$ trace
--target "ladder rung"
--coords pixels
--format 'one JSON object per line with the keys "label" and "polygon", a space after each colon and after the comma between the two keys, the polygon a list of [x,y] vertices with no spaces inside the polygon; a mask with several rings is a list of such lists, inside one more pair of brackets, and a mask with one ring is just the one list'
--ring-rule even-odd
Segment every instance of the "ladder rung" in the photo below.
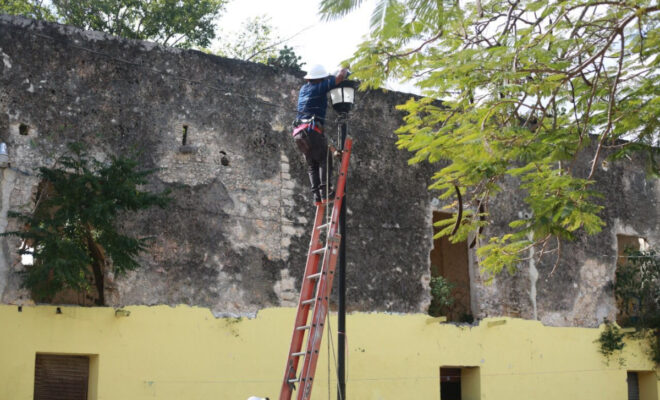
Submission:
{"label": "ladder rung", "polygon": [[298,352],[290,354],[294,357],[303,356],[307,353],[303,351],[304,352]]}
{"label": "ladder rung", "polygon": [[306,326],[302,326],[296,327],[296,330],[304,330],[311,329],[311,325],[304,325]]}
{"label": "ladder rung", "polygon": [[320,272],[317,273],[308,275],[307,278],[308,279],[317,279],[323,274]]}
{"label": "ladder rung", "polygon": [[287,382],[289,383],[293,383],[300,382],[300,379],[298,378],[294,378],[292,379],[288,379]]}
{"label": "ladder rung", "polygon": [[311,304],[315,302],[315,298],[310,298],[312,299],[305,300],[301,302],[302,305],[306,305]]}
{"label": "ladder rung", "polygon": [[323,248],[320,248],[316,250],[312,251],[312,254],[321,254],[325,252],[326,248],[325,247],[321,247]]}
{"label": "ladder rung", "polygon": [[316,228],[319,230],[327,228],[331,225],[331,223],[327,223],[325,224],[320,225]]}

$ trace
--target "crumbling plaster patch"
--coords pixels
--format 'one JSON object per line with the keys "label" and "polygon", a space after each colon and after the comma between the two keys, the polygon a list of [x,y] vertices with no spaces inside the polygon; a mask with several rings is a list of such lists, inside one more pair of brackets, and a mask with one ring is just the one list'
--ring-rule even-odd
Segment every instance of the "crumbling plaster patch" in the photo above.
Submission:
{"label": "crumbling plaster patch", "polygon": [[[6,232],[9,221],[7,216],[10,206],[10,197],[16,178],[16,173],[8,168],[4,168],[0,170],[0,187],[0,232]],[[10,268],[8,261],[12,259],[11,255],[7,254],[10,250],[7,241],[3,241],[0,245],[0,277],[7,276]],[[8,283],[5,279],[0,279],[0,299],[1,301]]]}
{"label": "crumbling plaster patch", "polygon": [[299,293],[296,288],[295,283],[296,279],[290,275],[289,269],[284,269],[280,271],[280,279],[274,284],[273,288],[279,300],[281,306],[286,307],[296,307]]}
{"label": "crumbling plaster patch", "polygon": [[605,319],[614,320],[616,316],[616,307],[613,296],[605,296],[603,292],[608,285],[612,280],[612,267],[603,261],[603,259],[587,259],[580,268],[579,273],[578,293],[570,311],[563,313],[550,312],[542,314],[541,321],[546,325],[559,326],[568,324],[580,326],[596,326],[604,321]]}
{"label": "crumbling plaster patch", "polygon": [[[207,184],[220,175],[224,167],[221,162],[223,151],[232,155],[238,153],[232,149],[222,148],[215,130],[198,126],[189,122],[183,116],[171,121],[162,129],[163,138],[160,142],[156,153],[159,157],[157,164],[158,169],[158,177],[165,182],[181,184],[191,186]],[[187,146],[190,150],[186,152],[180,151],[184,126],[187,130]],[[240,165],[240,156],[233,156],[234,164]]]}
{"label": "crumbling plaster patch", "polygon": [[2,48],[0,48],[0,54],[2,55],[4,67],[10,69],[12,68],[11,59],[7,54],[2,51]]}
{"label": "crumbling plaster patch", "polygon": [[611,271],[611,263],[604,262],[602,259],[587,259],[580,269],[580,278],[578,296],[572,311],[573,317],[579,325],[591,324],[594,319],[600,324],[605,318],[614,320],[616,313],[616,308],[612,296],[609,296],[609,301],[604,304],[601,294],[604,289],[612,282]]}
{"label": "crumbling plaster patch", "polygon": [[[529,294],[530,300],[532,304],[533,314],[533,319],[538,319],[537,299],[537,290],[536,286],[539,276],[538,269],[536,268],[535,251],[534,246],[530,246],[529,253],[529,262],[528,260],[529,270],[530,287]],[[531,241],[533,240],[533,234],[531,231],[527,238]]]}

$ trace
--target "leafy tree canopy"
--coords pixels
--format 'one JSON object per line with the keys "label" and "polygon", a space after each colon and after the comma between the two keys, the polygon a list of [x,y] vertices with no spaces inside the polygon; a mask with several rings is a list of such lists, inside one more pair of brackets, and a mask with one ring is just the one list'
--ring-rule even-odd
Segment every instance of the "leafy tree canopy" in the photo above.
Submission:
{"label": "leafy tree canopy", "polygon": [[229,35],[222,40],[218,54],[228,57],[248,61],[260,62],[265,63],[271,57],[277,57],[277,52],[273,43],[279,40],[279,39],[271,23],[270,18],[265,15],[260,15],[246,20],[241,25],[241,29],[233,35]]}
{"label": "leafy tree canopy", "polygon": [[153,206],[165,207],[169,200],[165,193],[152,193],[140,190],[139,186],[147,183],[146,178],[153,171],[139,171],[135,161],[127,158],[112,158],[109,163],[102,163],[90,158],[77,143],[70,147],[70,154],[61,158],[54,168],[41,167],[39,174],[41,182],[34,213],[22,213],[10,212],[10,216],[18,219],[23,225],[23,229],[5,233],[1,236],[15,236],[21,238],[24,244],[18,252],[22,255],[31,255],[34,259],[33,265],[27,266],[23,276],[23,285],[30,290],[38,301],[49,300],[66,287],[82,293],[89,293],[95,287],[98,305],[104,304],[103,277],[108,268],[119,274],[139,267],[136,257],[146,246],[146,239],[133,237],[120,232],[115,224],[119,213],[133,212]]}
{"label": "leafy tree canopy", "polygon": [[301,61],[301,57],[296,54],[292,47],[286,45],[280,50],[276,58],[272,56],[267,59],[267,64],[285,68],[291,68],[301,70],[305,63]]}
{"label": "leafy tree canopy", "polygon": [[255,17],[251,18],[244,22],[239,32],[234,35],[230,35],[222,40],[220,48],[216,53],[227,57],[256,62],[283,67],[300,69],[304,64],[300,62],[301,57],[296,54],[293,48],[282,44],[287,40],[281,39],[276,30],[272,25],[269,17],[265,15]]}
{"label": "leafy tree canopy", "polygon": [[42,0],[0,0],[0,12],[22,15],[34,18],[52,20],[90,30],[97,30],[128,38],[152,40],[165,45],[182,47],[201,46],[208,46],[215,37],[215,19],[223,10],[227,0],[51,0],[46,6]]}
{"label": "leafy tree canopy", "polygon": [[40,19],[54,21],[55,17],[47,6],[42,5],[45,2],[38,0],[0,0],[0,13],[4,13],[12,15],[19,15],[35,19]]}
{"label": "leafy tree canopy", "polygon": [[[573,239],[579,231],[594,235],[604,226],[593,185],[595,172],[605,157],[619,158],[639,149],[649,153],[651,171],[657,172],[656,161],[660,110],[658,70],[660,42],[659,7],[655,0],[633,0],[622,2],[591,0],[546,1],[542,0],[501,1],[497,0],[379,0],[372,16],[370,38],[362,43],[351,61],[355,77],[362,80],[362,88],[379,87],[389,78],[416,82],[427,98],[412,99],[400,107],[408,113],[399,131],[398,146],[414,153],[410,163],[444,161],[435,174],[431,188],[440,191],[442,199],[462,194],[468,202],[460,220],[457,212],[438,235],[451,235],[452,241],[465,240],[470,232],[479,232],[488,222],[488,202],[511,177],[520,180],[531,216],[510,222],[510,232],[482,244],[478,250],[482,267],[494,274],[521,261],[530,246],[540,246],[546,252],[560,253],[562,239]],[[321,0],[320,13],[325,18],[338,18],[363,4],[362,0]],[[442,106],[432,99],[443,99]]]}

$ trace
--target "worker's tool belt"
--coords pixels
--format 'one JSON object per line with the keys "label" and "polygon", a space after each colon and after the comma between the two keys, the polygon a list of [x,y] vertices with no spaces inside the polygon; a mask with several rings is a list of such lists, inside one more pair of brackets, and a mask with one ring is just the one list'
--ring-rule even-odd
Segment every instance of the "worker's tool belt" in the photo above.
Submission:
{"label": "worker's tool belt", "polygon": [[299,149],[302,153],[307,154],[311,151],[311,147],[308,136],[312,131],[316,131],[317,133],[322,134],[322,125],[315,120],[315,117],[310,119],[296,119],[293,123],[294,128],[292,134],[294,141]]}

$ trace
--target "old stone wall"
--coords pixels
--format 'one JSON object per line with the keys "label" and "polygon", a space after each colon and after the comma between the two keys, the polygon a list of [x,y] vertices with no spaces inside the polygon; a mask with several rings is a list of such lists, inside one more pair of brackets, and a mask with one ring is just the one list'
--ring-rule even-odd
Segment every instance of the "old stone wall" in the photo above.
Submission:
{"label": "old stone wall", "polygon": [[[314,210],[303,159],[290,140],[290,125],[295,116],[298,87],[304,82],[291,72],[263,65],[222,58],[195,51],[184,51],[4,15],[0,20],[0,134],[10,149],[13,170],[4,170],[2,210],[33,207],[37,167],[52,165],[70,141],[83,140],[101,160],[111,155],[137,153],[142,167],[159,169],[149,184],[154,189],[171,189],[174,200],[169,209],[154,209],[122,221],[125,230],[156,238],[149,252],[142,257],[143,268],[124,277],[111,277],[110,304],[190,304],[210,307],[218,314],[250,314],[265,306],[295,306],[306,255]],[[350,133],[355,139],[349,182],[349,294],[352,309],[412,312],[423,310],[429,296],[423,282],[428,273],[428,255],[431,235],[427,221],[428,197],[423,167],[407,168],[405,154],[396,150],[394,130],[402,117],[393,107],[407,98],[404,94],[377,92],[362,93],[350,124]],[[19,302],[27,294],[19,290],[17,273],[22,267],[15,253],[17,242],[4,239],[0,286],[3,303]],[[330,110],[327,132],[337,133],[336,115]],[[184,128],[187,142],[182,148]]]}
{"label": "old stone wall", "polygon": [[[125,276],[109,277],[108,305],[150,304],[186,304],[210,307],[216,315],[247,315],[267,306],[296,306],[314,211],[304,163],[289,137],[301,77],[292,71],[124,39],[16,17],[0,16],[0,139],[8,144],[12,169],[3,169],[0,187],[0,232],[13,227],[7,210],[33,208],[37,167],[53,165],[71,141],[84,141],[99,160],[118,154],[136,154],[143,168],[159,168],[148,185],[151,189],[170,189],[174,200],[166,210],[155,209],[121,220],[122,228],[154,239],[150,250],[141,257],[142,268]],[[355,143],[349,174],[348,227],[348,299],[350,310],[402,312],[425,312],[429,302],[430,254],[432,246],[432,212],[442,207],[427,190],[432,166],[407,166],[408,153],[396,149],[394,131],[404,115],[394,108],[411,96],[396,92],[371,91],[359,93],[349,124]],[[564,246],[560,265],[552,275],[553,257],[520,266],[518,274],[497,277],[493,285],[485,286],[474,252],[470,250],[471,305],[474,316],[507,315],[539,319],[552,325],[592,325],[616,313],[611,286],[614,274],[617,234],[626,233],[645,237],[651,243],[658,243],[658,183],[645,178],[641,160],[630,160],[599,170],[596,179],[605,195],[607,228],[600,234]],[[19,285],[20,260],[16,255],[17,241],[3,237],[0,248],[0,302],[25,303],[29,296]],[[490,205],[495,232],[525,209],[514,181],[508,189]],[[336,134],[336,115],[329,110],[326,131]]]}

